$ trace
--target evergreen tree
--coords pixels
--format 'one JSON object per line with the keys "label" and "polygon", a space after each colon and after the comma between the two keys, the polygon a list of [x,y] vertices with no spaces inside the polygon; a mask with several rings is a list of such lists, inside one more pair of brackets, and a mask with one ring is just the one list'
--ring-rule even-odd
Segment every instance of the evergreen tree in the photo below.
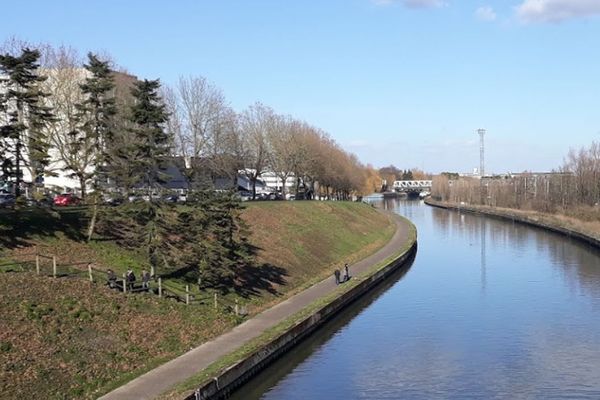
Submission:
{"label": "evergreen tree", "polygon": [[66,162],[66,169],[74,171],[75,176],[79,179],[83,198],[85,199],[87,183],[91,180],[95,191],[99,191],[100,181],[103,181],[104,167],[107,160],[107,147],[113,137],[113,119],[116,113],[115,99],[112,93],[114,86],[112,72],[107,62],[100,61],[94,54],[88,53],[88,63],[83,67],[90,73],[79,86],[85,97],[82,103],[76,105],[78,111],[77,115],[78,129],[70,133],[69,145],[71,156]]}
{"label": "evergreen tree", "polygon": [[102,186],[102,182],[107,183],[106,173],[109,161],[109,150],[114,138],[113,130],[114,124],[114,118],[117,112],[114,97],[112,93],[115,86],[113,79],[112,71],[109,66],[108,62],[99,60],[94,54],[88,52],[88,64],[83,66],[90,74],[80,86],[82,93],[86,96],[82,104],[77,105],[78,111],[77,117],[80,127],[79,131],[71,135],[72,140],[70,144],[73,163],[67,163],[66,167],[74,171],[79,180],[83,198],[85,198],[87,183],[91,178],[95,196],[87,236],[89,242],[93,234],[98,212],[98,194]]}
{"label": "evergreen tree", "polygon": [[211,287],[226,290],[235,286],[234,278],[245,266],[252,265],[254,261],[252,248],[247,241],[245,226],[240,216],[242,208],[240,200],[228,193],[219,194],[213,191],[195,192],[190,198],[190,202],[193,206],[180,211],[177,218],[176,232],[177,242],[174,247],[178,252],[172,256],[177,259],[176,264],[187,270],[196,270],[203,287]]}
{"label": "evergreen tree", "polygon": [[[10,159],[6,158],[6,140],[3,135],[2,128],[0,124],[0,185],[3,185],[9,174],[10,166]],[[0,123],[4,123],[2,122],[9,119],[7,113],[8,110],[6,97],[3,90],[6,80],[2,80],[0,76]]]}
{"label": "evergreen tree", "polygon": [[[164,250],[165,249],[170,216],[174,213],[164,202],[155,199],[152,192],[159,189],[158,185],[164,181],[161,171],[164,167],[170,152],[171,141],[164,129],[168,116],[163,102],[158,93],[160,84],[158,80],[137,81],[132,89],[134,101],[130,110],[130,137],[129,145],[111,149],[107,154],[109,167],[108,176],[128,188],[134,184],[142,186],[147,192],[148,202],[134,202],[115,209],[112,216],[108,216],[114,233],[123,242],[145,249],[150,266],[156,271],[161,261],[166,261]],[[131,177],[124,177],[113,167],[124,162],[130,164]]]}
{"label": "evergreen tree", "polygon": [[45,128],[47,124],[53,121],[51,109],[43,104],[44,98],[49,96],[40,89],[40,85],[46,78],[38,74],[40,53],[36,50],[25,48],[18,57],[8,54],[0,55],[0,71],[7,76],[0,84],[7,89],[2,102],[6,117],[0,126],[0,140],[2,138],[4,158],[2,168],[5,175],[15,181],[15,194],[18,198],[21,194],[21,184],[23,177],[23,169],[28,167],[33,179],[37,180],[42,177],[49,162],[49,142]]}
{"label": "evergreen tree", "polygon": [[159,184],[164,182],[164,177],[161,171],[165,166],[167,158],[170,154],[170,146],[172,142],[163,128],[168,119],[166,108],[158,93],[160,86],[159,80],[143,80],[135,83],[132,93],[135,101],[131,108],[131,121],[133,125],[132,130],[135,140],[131,148],[136,156],[134,163],[134,172],[137,179],[147,190],[149,196],[155,190]]}

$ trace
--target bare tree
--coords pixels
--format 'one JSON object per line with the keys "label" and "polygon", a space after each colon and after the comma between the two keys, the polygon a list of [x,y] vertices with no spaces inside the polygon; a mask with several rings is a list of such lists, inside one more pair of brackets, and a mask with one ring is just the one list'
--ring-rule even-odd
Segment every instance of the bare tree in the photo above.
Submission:
{"label": "bare tree", "polygon": [[261,175],[266,171],[269,166],[268,162],[270,157],[267,137],[269,132],[273,130],[277,124],[277,119],[274,111],[270,108],[260,103],[255,103],[242,113],[241,120],[241,129],[242,137],[241,144],[243,154],[244,166],[243,172],[250,181],[252,186],[253,199],[256,199],[256,184]]}
{"label": "bare tree", "polygon": [[281,182],[281,195],[286,196],[286,185],[288,178],[292,176],[297,165],[300,161],[301,148],[299,145],[299,133],[302,128],[302,123],[287,116],[275,116],[273,123],[267,133],[267,139],[269,147],[268,157],[269,159],[268,163],[273,172]]}
{"label": "bare tree", "polygon": [[82,103],[86,99],[79,86],[86,77],[85,71],[81,66],[83,61],[77,51],[68,47],[61,46],[57,48],[47,48],[45,53],[46,65],[45,73],[48,77],[44,84],[44,89],[53,95],[46,100],[54,110],[57,121],[49,127],[49,136],[51,143],[51,172],[56,173],[60,171],[67,173],[67,175],[78,179],[82,196],[85,200],[87,185],[89,180],[93,174],[95,160],[98,147],[94,141],[86,140],[86,135],[81,135],[79,131],[80,121],[77,105]]}
{"label": "bare tree", "polygon": [[191,172],[191,178],[196,187],[206,187],[212,185],[212,178],[210,168],[212,162],[209,158],[220,151],[214,146],[220,146],[224,128],[223,124],[229,111],[225,98],[221,90],[210,83],[203,77],[180,77],[177,87],[177,95],[171,99],[170,111],[176,113],[173,118],[178,120],[180,127],[180,131],[177,138],[178,153],[190,160]]}

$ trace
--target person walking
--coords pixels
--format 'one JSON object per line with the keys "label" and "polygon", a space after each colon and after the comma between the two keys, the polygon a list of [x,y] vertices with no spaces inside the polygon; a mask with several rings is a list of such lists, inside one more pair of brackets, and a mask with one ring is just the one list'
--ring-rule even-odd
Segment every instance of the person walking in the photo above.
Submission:
{"label": "person walking", "polygon": [[334,271],[335,281],[336,285],[339,285],[340,283],[340,271],[341,270],[337,269]]}
{"label": "person walking", "polygon": [[350,277],[349,274],[349,268],[347,263],[345,263],[344,268],[344,282],[348,281]]}

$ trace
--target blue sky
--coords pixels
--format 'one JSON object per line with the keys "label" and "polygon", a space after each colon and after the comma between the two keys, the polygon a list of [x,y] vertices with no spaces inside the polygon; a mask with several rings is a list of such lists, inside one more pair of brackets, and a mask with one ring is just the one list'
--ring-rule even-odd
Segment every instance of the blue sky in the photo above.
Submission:
{"label": "blue sky", "polygon": [[0,39],[16,36],[26,40],[70,45],[84,52],[105,50],[138,78],[159,78],[165,83],[174,83],[180,75],[203,75],[223,90],[234,109],[241,110],[257,100],[326,130],[343,147],[376,166],[394,164],[401,168],[419,167],[431,172],[471,170],[479,164],[477,128],[486,128],[486,171],[550,170],[560,165],[570,147],[578,148],[600,139],[600,0],[426,0],[182,1],[36,1],[4,3]]}

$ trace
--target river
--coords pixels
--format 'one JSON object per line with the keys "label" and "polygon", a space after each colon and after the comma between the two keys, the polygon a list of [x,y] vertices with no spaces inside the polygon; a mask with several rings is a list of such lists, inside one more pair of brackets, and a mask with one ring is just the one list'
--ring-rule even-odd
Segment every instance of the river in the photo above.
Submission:
{"label": "river", "polygon": [[234,393],[233,399],[504,399],[600,399],[600,252],[590,246],[564,236],[512,222],[428,207],[422,201],[382,200],[377,204],[405,216],[417,225],[419,247],[414,263],[394,275],[388,282],[332,320],[309,338]]}

